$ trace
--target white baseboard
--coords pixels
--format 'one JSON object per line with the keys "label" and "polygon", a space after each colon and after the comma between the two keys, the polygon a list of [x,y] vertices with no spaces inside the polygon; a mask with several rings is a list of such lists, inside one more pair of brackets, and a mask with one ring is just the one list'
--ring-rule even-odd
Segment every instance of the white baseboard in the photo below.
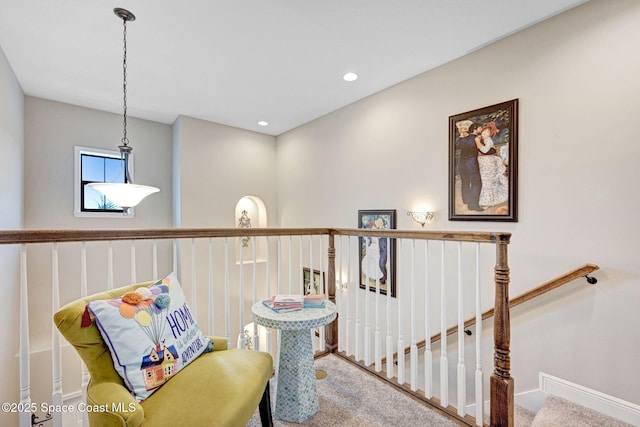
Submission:
{"label": "white baseboard", "polygon": [[640,426],[640,406],[568,381],[540,372],[539,377],[540,390],[547,394],[552,394],[565,399],[592,409],[636,426]]}
{"label": "white baseboard", "polygon": [[[515,405],[522,407],[534,413],[537,413],[546,398],[546,394],[538,389],[525,392],[519,393],[514,396],[514,401]],[[475,416],[475,404],[470,404],[466,406],[466,413]],[[486,400],[484,403],[484,413],[487,414],[490,412],[490,401]]]}
{"label": "white baseboard", "polygon": [[536,389],[516,394],[514,397],[515,404],[524,408],[534,413],[537,413],[543,404],[547,394],[539,389]]}
{"label": "white baseboard", "polygon": [[[547,395],[552,394],[618,419],[635,426],[640,426],[640,406],[577,384],[540,372],[539,377],[539,389],[519,393],[514,396],[515,404],[535,413],[541,408]],[[471,404],[466,406],[467,414],[475,415],[475,404]],[[484,402],[485,413],[489,413],[489,400]]]}

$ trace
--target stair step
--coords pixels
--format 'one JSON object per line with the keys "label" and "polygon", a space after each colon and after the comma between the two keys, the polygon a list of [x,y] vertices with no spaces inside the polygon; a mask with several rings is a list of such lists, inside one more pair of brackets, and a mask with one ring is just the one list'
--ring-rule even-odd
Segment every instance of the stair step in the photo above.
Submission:
{"label": "stair step", "polygon": [[536,415],[535,413],[516,404],[514,414],[515,427],[531,427],[533,421]]}
{"label": "stair step", "polygon": [[[514,414],[515,427],[531,427],[531,424],[536,414],[533,412],[519,405],[515,405]],[[484,424],[489,426],[490,422],[490,416],[487,412],[484,417]]]}
{"label": "stair step", "polygon": [[549,395],[546,399],[530,425],[530,427],[555,427],[559,426],[566,427],[633,427],[632,425],[578,404],[554,395]]}

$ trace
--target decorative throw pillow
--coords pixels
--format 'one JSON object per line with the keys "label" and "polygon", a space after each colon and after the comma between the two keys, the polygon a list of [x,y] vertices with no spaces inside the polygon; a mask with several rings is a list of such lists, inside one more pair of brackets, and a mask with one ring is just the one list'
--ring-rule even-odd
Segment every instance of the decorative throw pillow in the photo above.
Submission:
{"label": "decorative throw pillow", "polygon": [[93,315],[103,338],[109,347],[115,368],[129,389],[139,402],[144,400],[198,356],[212,348],[210,339],[204,336],[185,301],[185,297],[175,274],[172,273],[163,279],[147,287],[141,287],[118,298],[110,300],[98,300],[88,303],[88,309]]}

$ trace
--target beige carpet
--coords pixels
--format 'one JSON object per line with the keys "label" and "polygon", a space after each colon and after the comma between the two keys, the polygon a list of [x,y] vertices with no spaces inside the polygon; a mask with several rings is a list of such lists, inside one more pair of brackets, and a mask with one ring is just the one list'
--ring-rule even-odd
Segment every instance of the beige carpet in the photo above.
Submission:
{"label": "beige carpet", "polygon": [[[320,411],[300,425],[308,426],[382,427],[397,426],[459,426],[463,424],[447,418],[417,401],[396,390],[389,385],[336,356],[331,355],[315,360],[316,369],[324,370],[327,374],[327,379],[318,380],[317,384],[320,401]],[[260,419],[257,411],[246,427],[260,427]],[[299,425],[274,419],[274,426],[278,427]],[[275,395],[272,388],[272,405],[275,405]]]}
{"label": "beige carpet", "polygon": [[598,412],[553,395],[549,395],[536,415],[530,427],[554,427],[558,426],[565,427],[633,427],[632,425],[600,413]]}

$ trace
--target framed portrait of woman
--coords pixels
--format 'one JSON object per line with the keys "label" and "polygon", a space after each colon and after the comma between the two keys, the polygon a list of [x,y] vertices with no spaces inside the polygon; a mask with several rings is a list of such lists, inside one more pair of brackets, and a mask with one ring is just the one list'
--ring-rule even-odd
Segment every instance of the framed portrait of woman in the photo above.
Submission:
{"label": "framed portrait of woman", "polygon": [[517,222],[517,199],[518,99],[504,102],[449,117],[449,220],[504,221]]}
{"label": "framed portrait of woman", "polygon": [[[364,289],[368,288],[372,292],[379,290],[380,294],[396,297],[395,253],[395,239],[373,235],[359,237],[359,266],[360,288]],[[396,210],[358,210],[358,228],[375,230],[396,229]]]}

